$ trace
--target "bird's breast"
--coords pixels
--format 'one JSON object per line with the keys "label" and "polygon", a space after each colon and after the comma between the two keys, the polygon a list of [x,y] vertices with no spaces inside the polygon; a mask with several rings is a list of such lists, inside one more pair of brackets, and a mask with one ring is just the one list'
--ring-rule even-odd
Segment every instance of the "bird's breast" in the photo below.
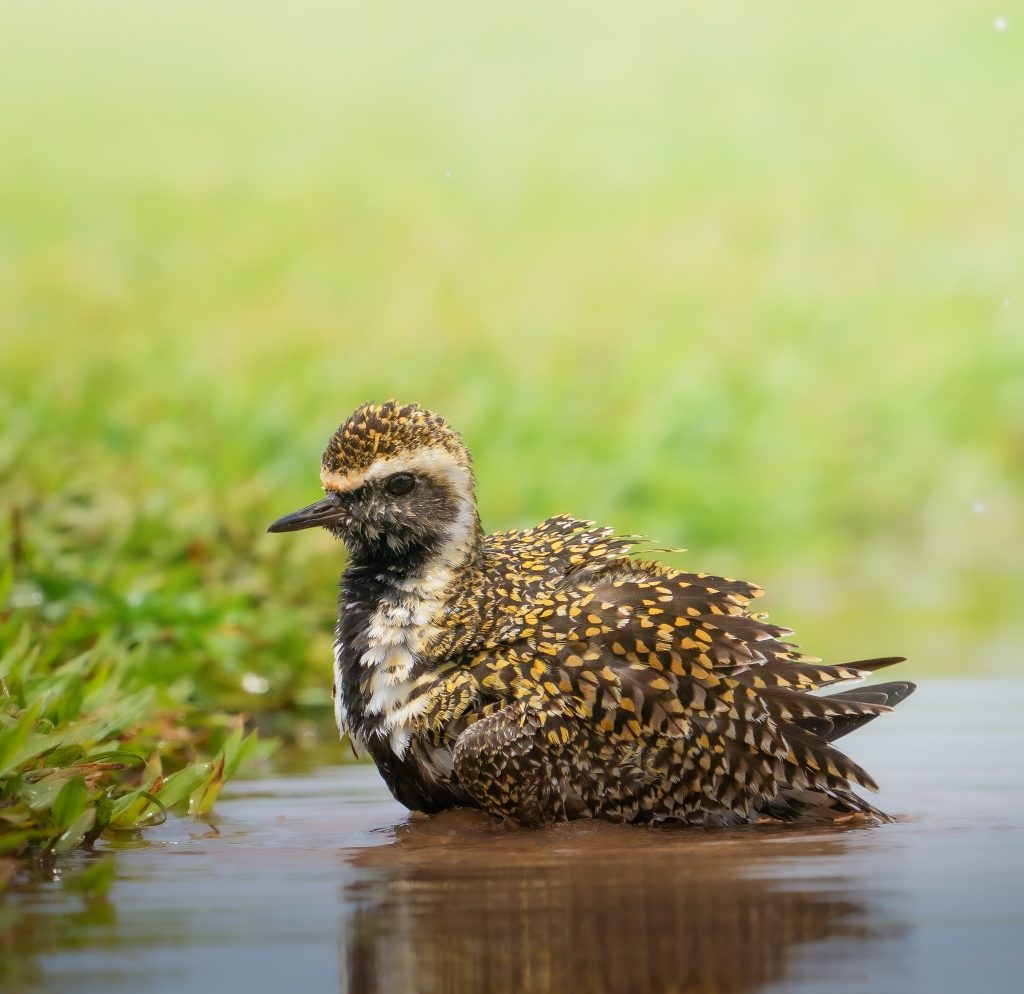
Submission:
{"label": "bird's breast", "polygon": [[432,622],[437,606],[425,602],[410,591],[392,590],[375,602],[368,611],[365,603],[351,602],[340,612],[335,657],[336,681],[342,689],[336,700],[340,728],[355,736],[364,747],[384,740],[399,759],[405,757],[418,720],[427,707],[430,675],[422,660],[423,648],[436,633]]}

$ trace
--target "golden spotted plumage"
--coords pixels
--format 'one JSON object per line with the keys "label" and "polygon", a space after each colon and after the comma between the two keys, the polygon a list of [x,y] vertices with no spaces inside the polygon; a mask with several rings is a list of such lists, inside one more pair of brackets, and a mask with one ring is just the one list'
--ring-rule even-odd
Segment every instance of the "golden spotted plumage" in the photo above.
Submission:
{"label": "golden spotted plumage", "polygon": [[[914,686],[902,681],[831,694],[829,688],[900,660],[892,657],[825,666],[784,640],[790,633],[749,608],[763,592],[752,583],[684,571],[633,556],[634,540],[563,514],[528,530],[484,534],[478,522],[469,455],[457,434],[437,414],[391,403],[360,408],[334,435],[324,455],[325,500],[303,512],[313,524],[328,524],[350,547],[351,561],[343,577],[335,667],[340,723],[373,757],[394,794],[408,806],[430,811],[467,803],[528,825],[584,817],[647,823],[735,824],[760,818],[841,817],[855,813],[884,817],[851,790],[854,785],[875,789],[872,778],[831,743],[906,698]],[[294,514],[278,522],[278,531],[307,525]]]}

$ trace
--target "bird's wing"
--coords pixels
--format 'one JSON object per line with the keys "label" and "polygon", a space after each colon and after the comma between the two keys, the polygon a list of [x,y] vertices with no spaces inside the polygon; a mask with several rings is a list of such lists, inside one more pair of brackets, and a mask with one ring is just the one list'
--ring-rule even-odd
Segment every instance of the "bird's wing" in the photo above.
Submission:
{"label": "bird's wing", "polygon": [[707,792],[709,782],[717,782],[724,793],[748,787],[756,794],[772,796],[780,786],[846,791],[853,782],[875,790],[871,776],[828,743],[828,730],[859,724],[889,709],[888,703],[850,695],[812,696],[806,691],[861,677],[895,658],[824,667],[782,639],[791,633],[748,611],[749,603],[762,593],[755,584],[674,570],[660,564],[625,560],[579,571],[560,586],[530,603],[506,627],[500,649],[481,652],[469,663],[483,694],[497,701],[526,700],[537,711],[570,715],[600,731],[607,740],[684,742],[695,790]]}
{"label": "bird's wing", "polygon": [[491,706],[458,737],[453,750],[453,767],[460,785],[485,811],[531,825],[594,814],[593,798],[620,798],[634,791],[638,772],[618,761],[613,745],[598,738],[591,727],[557,711],[538,707],[536,701],[522,699],[509,702],[502,707]]}

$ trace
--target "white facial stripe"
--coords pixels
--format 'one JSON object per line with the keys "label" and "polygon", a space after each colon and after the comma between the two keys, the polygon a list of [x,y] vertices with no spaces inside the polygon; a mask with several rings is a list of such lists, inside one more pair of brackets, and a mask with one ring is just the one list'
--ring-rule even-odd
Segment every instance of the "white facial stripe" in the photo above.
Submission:
{"label": "white facial stripe", "polygon": [[378,459],[367,469],[356,473],[344,474],[322,470],[321,479],[324,488],[339,492],[354,491],[366,483],[402,472],[425,475],[447,480],[460,496],[468,495],[471,485],[470,469],[448,450],[437,447],[426,447],[396,456],[388,456]]}

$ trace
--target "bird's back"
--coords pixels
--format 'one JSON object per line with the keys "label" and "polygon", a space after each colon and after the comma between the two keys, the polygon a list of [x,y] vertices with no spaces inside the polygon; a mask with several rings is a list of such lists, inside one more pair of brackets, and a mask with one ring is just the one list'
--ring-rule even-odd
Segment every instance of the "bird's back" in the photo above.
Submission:
{"label": "bird's back", "polygon": [[791,633],[748,609],[762,591],[756,585],[629,558],[630,540],[564,516],[524,532],[498,534],[488,539],[483,605],[489,623],[456,654],[458,674],[473,688],[476,704],[452,722],[456,777],[469,794],[483,806],[526,822],[593,815],[627,821],[739,822],[764,815],[790,819],[813,809],[827,815],[877,811],[850,791],[853,784],[875,789],[871,777],[829,743],[890,707],[913,689],[906,683],[880,685],[868,690],[816,696],[808,692],[862,677],[896,657],[827,667],[782,640]]}

